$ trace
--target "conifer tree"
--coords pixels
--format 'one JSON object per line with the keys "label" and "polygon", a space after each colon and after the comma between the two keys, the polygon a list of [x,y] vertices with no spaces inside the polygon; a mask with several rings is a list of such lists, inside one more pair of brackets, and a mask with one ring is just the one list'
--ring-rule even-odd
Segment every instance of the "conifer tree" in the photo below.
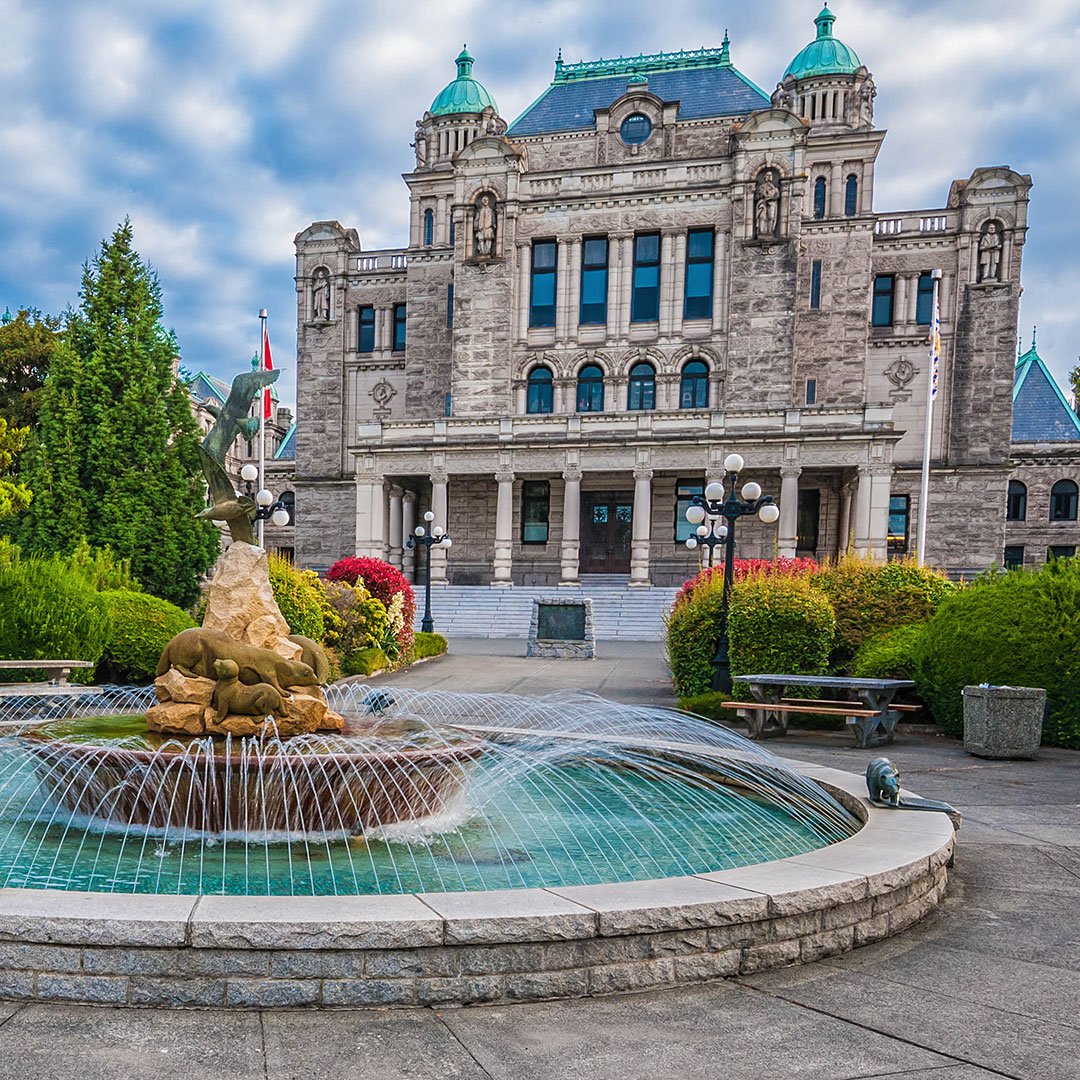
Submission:
{"label": "conifer tree", "polygon": [[177,374],[178,346],[172,334],[163,329],[160,287],[155,274],[134,249],[132,224],[126,220],[102,246],[96,258],[84,268],[79,309],[69,318],[62,342],[53,356],[43,392],[40,431],[30,467],[30,485],[35,494],[20,537],[29,549],[70,552],[83,535],[95,546],[109,546],[118,557],[130,560],[132,573],[148,591],[184,606],[195,601],[199,580],[215,559],[221,545],[218,530],[193,516],[206,504],[197,453],[198,435],[187,387]]}

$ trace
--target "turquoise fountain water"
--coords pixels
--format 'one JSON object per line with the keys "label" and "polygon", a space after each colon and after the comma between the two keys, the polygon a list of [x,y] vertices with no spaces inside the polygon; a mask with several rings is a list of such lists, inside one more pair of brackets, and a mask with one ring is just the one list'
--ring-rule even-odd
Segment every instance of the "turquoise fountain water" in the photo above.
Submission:
{"label": "turquoise fountain water", "polygon": [[153,700],[152,689],[114,688],[99,697],[57,703],[53,715],[27,700],[8,705],[0,739],[0,886],[104,891],[299,895],[478,890],[649,879],[704,872],[797,855],[853,835],[859,823],[821,788],[734,732],[670,710],[621,706],[590,695],[564,694],[544,698],[374,689],[354,685],[329,688],[330,705],[349,719],[343,735],[257,740],[165,740],[146,736],[140,717]]}

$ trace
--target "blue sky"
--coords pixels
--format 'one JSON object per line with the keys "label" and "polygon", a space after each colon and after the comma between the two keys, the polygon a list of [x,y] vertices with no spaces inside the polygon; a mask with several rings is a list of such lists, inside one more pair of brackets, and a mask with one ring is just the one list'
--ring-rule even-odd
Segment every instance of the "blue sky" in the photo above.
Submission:
{"label": "blue sky", "polygon": [[[0,309],[33,306],[55,312],[76,301],[81,264],[125,215],[132,217],[138,249],[155,265],[163,284],[167,323],[177,330],[185,365],[227,378],[244,367],[258,339],[257,309],[267,306],[284,401],[292,399],[295,335],[293,235],[313,220],[333,218],[358,229],[365,249],[402,245],[407,239],[407,197],[400,173],[411,166],[414,123],[454,72],[453,57],[467,41],[480,77],[510,121],[547,86],[558,47],[568,61],[717,44],[729,29],[735,66],[770,91],[790,59],[813,35],[818,0],[737,3],[613,0],[162,0],[0,0]],[[1061,380],[1080,353],[1080,213],[1073,179],[1080,174],[1080,142],[1070,115],[1080,95],[1080,0],[835,0],[836,35],[856,50],[877,81],[876,120],[890,130],[875,173],[877,211],[941,207],[951,181],[980,165],[1007,164],[1034,177],[1024,269],[1023,327],[1038,323],[1040,352]]]}

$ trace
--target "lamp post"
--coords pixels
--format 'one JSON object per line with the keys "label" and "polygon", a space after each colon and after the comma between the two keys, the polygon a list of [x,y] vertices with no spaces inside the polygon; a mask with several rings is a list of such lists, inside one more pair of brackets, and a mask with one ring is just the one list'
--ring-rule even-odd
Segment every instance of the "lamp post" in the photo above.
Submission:
{"label": "lamp post", "polygon": [[252,497],[252,487],[255,481],[259,479],[259,469],[253,463],[246,463],[241,470],[241,478],[245,484],[245,493],[248,498],[254,498],[256,509],[253,521],[257,523],[268,520],[277,527],[288,525],[290,516],[288,510],[280,499],[276,499],[268,489],[262,488]]}
{"label": "lamp post", "polygon": [[449,549],[453,542],[442,526],[432,525],[435,515],[430,509],[422,516],[427,525],[417,525],[413,532],[406,542],[406,547],[410,550],[419,545],[425,549],[425,608],[421,626],[422,632],[429,633],[434,632],[434,625],[431,613],[431,550],[434,545]]}
{"label": "lamp post", "polygon": [[775,524],[779,517],[779,508],[774,504],[772,496],[763,495],[760,485],[753,481],[745,482],[737,493],[738,477],[745,464],[741,455],[733,453],[726,457],[723,464],[725,474],[724,483],[713,481],[706,486],[703,496],[694,496],[686,512],[686,519],[696,527],[696,535],[687,539],[686,545],[691,551],[701,545],[709,547],[708,568],[714,566],[714,548],[720,544],[724,544],[724,580],[718,649],[713,661],[714,669],[712,686],[715,691],[730,693],[732,689],[729,652],[728,617],[731,591],[734,579],[735,523],[741,517],[756,513],[764,524]]}

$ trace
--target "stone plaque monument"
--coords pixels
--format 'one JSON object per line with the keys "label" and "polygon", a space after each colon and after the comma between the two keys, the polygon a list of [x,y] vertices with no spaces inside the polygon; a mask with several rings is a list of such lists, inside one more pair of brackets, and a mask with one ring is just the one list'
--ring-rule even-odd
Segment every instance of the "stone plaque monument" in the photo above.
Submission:
{"label": "stone plaque monument", "polygon": [[595,657],[595,635],[592,612],[592,601],[588,598],[551,597],[534,599],[527,648],[527,657],[591,659]]}

